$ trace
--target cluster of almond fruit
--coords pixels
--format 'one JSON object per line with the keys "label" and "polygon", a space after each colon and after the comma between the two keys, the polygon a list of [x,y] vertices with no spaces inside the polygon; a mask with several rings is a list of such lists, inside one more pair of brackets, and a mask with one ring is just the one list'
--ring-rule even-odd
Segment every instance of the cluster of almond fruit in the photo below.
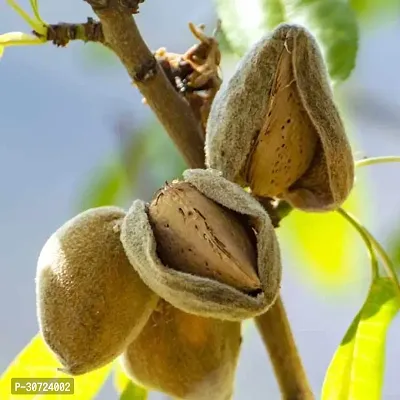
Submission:
{"label": "cluster of almond fruit", "polygon": [[207,169],[186,170],[182,177],[160,189],[149,204],[136,199],[128,211],[112,206],[87,210],[65,223],[47,241],[38,259],[37,282],[38,321],[44,340],[63,365],[63,371],[72,375],[83,374],[101,367],[120,357],[127,374],[136,382],[148,388],[161,391],[175,398],[227,400],[232,397],[234,378],[241,342],[241,322],[266,312],[278,296],[281,282],[281,265],[279,245],[269,215],[255,197],[283,199],[295,208],[315,212],[334,210],[344,202],[353,186],[354,164],[351,150],[338,110],[335,106],[326,68],[318,46],[312,35],[302,26],[283,24],[256,43],[242,59],[232,77],[222,85],[213,102],[207,124],[205,149]]}

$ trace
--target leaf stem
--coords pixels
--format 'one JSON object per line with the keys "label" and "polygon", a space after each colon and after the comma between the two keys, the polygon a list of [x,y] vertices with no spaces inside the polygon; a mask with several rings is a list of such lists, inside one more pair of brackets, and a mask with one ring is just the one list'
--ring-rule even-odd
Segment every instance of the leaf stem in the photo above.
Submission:
{"label": "leaf stem", "polygon": [[353,216],[343,209],[341,207],[336,211],[347,220],[357,231],[359,233],[367,248],[367,249],[371,263],[372,275],[373,280],[379,277],[379,272],[378,263],[372,242],[369,236],[365,231],[363,227]]}
{"label": "leaf stem", "polygon": [[336,211],[339,213],[349,221],[357,229],[364,239],[365,236],[373,247],[380,258],[387,274],[392,280],[400,298],[400,284],[393,264],[390,258],[382,246],[368,230],[354,217],[349,213],[341,208]]}
{"label": "leaf stem", "polygon": [[36,20],[33,18],[27,13],[17,4],[15,0],[6,0],[10,7],[11,7],[29,24],[34,30],[40,33],[44,30],[47,28],[43,27],[43,23],[42,19]]}
{"label": "leaf stem", "polygon": [[30,4],[35,17],[37,20],[38,21],[44,25],[42,26],[46,26],[47,25],[43,20],[40,15],[38,5],[38,0],[30,0]]}
{"label": "leaf stem", "polygon": [[369,235],[370,239],[382,261],[383,265],[385,268],[387,274],[392,280],[396,287],[399,296],[400,298],[400,285],[394,265],[390,258],[380,243],[365,229],[365,232]]}
{"label": "leaf stem", "polygon": [[374,157],[362,159],[355,162],[355,167],[360,167],[384,163],[389,163],[400,162],[400,156],[384,156],[380,157]]}

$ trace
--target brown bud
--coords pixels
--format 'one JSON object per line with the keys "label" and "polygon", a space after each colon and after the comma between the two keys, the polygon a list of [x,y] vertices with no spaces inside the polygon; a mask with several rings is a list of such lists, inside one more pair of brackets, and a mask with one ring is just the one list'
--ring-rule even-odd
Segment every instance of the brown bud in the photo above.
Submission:
{"label": "brown bud", "polygon": [[268,214],[254,198],[239,186],[223,178],[219,172],[212,170],[188,170],[183,175],[184,181],[171,183],[160,192],[149,206],[139,200],[133,203],[122,225],[121,232],[121,241],[128,257],[146,284],[160,296],[176,307],[184,311],[203,316],[232,320],[240,320],[253,317],[266,311],[274,302],[279,291],[281,275],[280,253],[277,239]]}
{"label": "brown bud", "polygon": [[189,27],[192,33],[200,42],[187,50],[184,54],[180,54],[167,52],[165,48],[161,48],[154,53],[155,57],[164,71],[168,79],[172,85],[179,93],[185,97],[196,117],[201,123],[204,135],[206,125],[212,102],[221,84],[221,79],[219,76],[219,66],[221,58],[218,42],[214,36],[207,36],[204,32],[204,26],[197,26],[189,22]]}
{"label": "brown bud", "polygon": [[158,308],[151,316],[147,324],[138,337],[124,352],[121,360],[124,368],[129,376],[138,383],[151,389],[162,392],[177,399],[194,400],[229,400],[232,396],[234,379],[241,342],[240,323],[200,317],[186,313],[161,300]]}
{"label": "brown bud", "polygon": [[139,334],[157,303],[158,298],[142,281],[128,260],[119,239],[119,229],[126,212],[116,207],[101,207],[85,211],[68,221],[51,236],[44,246],[39,257],[37,271],[37,310],[40,329],[45,341],[63,365],[63,371],[72,375],[77,375],[85,373],[105,365],[122,353],[128,344]]}
{"label": "brown bud", "polygon": [[325,64],[315,38],[302,26],[283,24],[253,46],[240,62],[232,78],[224,83],[213,102],[207,125],[206,148],[206,162],[209,167],[220,169],[228,179],[250,187],[255,195],[261,197],[274,197],[284,199],[297,208],[309,211],[323,211],[337,208],[344,202],[353,186],[354,176],[354,164],[351,149],[337,108],[334,102]]}

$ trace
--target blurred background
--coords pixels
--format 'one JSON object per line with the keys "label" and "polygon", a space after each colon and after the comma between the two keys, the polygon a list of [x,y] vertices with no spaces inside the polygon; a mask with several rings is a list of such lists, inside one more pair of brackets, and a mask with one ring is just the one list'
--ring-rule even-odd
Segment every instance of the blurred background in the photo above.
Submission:
{"label": "blurred background", "polygon": [[[155,190],[168,180],[178,177],[185,167],[181,158],[131,82],[124,69],[109,52],[94,44],[71,43],[67,49],[58,49],[49,44],[44,46],[7,48],[0,64],[0,268],[0,371],[4,369],[37,332],[34,279],[38,254],[49,235],[68,219],[87,207],[111,203],[127,206],[135,198],[150,199]],[[279,228],[284,264],[283,296],[298,346],[315,393],[319,394],[326,369],[345,332],[365,298],[370,280],[369,263],[360,239],[339,215],[312,216],[294,212]],[[384,1],[373,12],[360,14],[360,37],[356,67],[349,79],[336,87],[335,92],[357,157],[400,154],[400,1]],[[400,265],[400,165],[386,165],[362,168],[357,174],[357,184],[347,206],[382,241]],[[152,51],[164,46],[171,52],[182,53],[195,42],[187,26],[188,22],[205,23],[210,35],[217,24],[215,5],[211,0],[195,1],[175,0],[171,2],[147,0],[136,19],[145,39]],[[245,325],[243,349],[237,374],[235,400],[279,399],[279,391],[264,347],[253,324],[249,322]],[[400,356],[400,319],[396,318],[389,331],[387,346],[384,399],[400,399],[398,363]],[[60,2],[40,0],[41,16],[48,22],[80,22],[92,15],[90,7],[82,1]],[[0,33],[28,29],[22,20],[1,0],[0,7]],[[222,75],[226,80],[232,73],[238,58],[227,51],[223,56]],[[97,399],[117,399],[112,383],[108,382]],[[150,399],[162,399],[161,395],[152,392]],[[28,1],[19,1],[27,9]],[[363,2],[353,1],[356,8]]]}

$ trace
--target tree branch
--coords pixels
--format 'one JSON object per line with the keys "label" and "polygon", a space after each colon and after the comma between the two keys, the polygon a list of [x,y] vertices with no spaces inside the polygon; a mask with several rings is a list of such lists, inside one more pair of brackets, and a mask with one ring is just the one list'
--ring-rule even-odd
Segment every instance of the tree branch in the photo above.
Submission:
{"label": "tree branch", "polygon": [[[197,168],[204,167],[204,148],[201,124],[196,119],[187,101],[178,94],[168,80],[154,56],[144,42],[132,17],[130,8],[125,7],[115,0],[110,0],[107,7],[97,9],[97,0],[94,9],[101,22],[106,45],[117,55],[135,84],[143,95],[147,103],[152,109],[183,156],[188,165]],[[88,0],[88,4],[92,4],[92,0]]]}
{"label": "tree branch", "polygon": [[[50,41],[57,46],[65,47],[71,40],[81,40],[85,42],[93,42],[104,43],[104,37],[101,23],[90,18],[88,18],[86,23],[61,23],[48,25],[46,40]],[[43,37],[38,32],[32,31],[37,37]]]}
{"label": "tree branch", "polygon": [[313,400],[314,398],[305,373],[300,356],[298,352],[284,306],[281,297],[278,298],[271,308],[264,314],[255,318],[256,325],[259,331],[265,345],[268,350],[277,380],[284,400]]}
{"label": "tree branch", "polygon": [[[200,123],[195,117],[187,102],[176,92],[152,54],[144,42],[131,15],[131,10],[116,0],[87,0],[101,21],[106,45],[112,49],[119,58],[144,97],[191,168],[204,168],[204,147]],[[283,397],[285,400],[309,399],[313,398],[293,337],[283,304],[280,297],[269,311],[256,319],[257,326],[270,355]]]}

